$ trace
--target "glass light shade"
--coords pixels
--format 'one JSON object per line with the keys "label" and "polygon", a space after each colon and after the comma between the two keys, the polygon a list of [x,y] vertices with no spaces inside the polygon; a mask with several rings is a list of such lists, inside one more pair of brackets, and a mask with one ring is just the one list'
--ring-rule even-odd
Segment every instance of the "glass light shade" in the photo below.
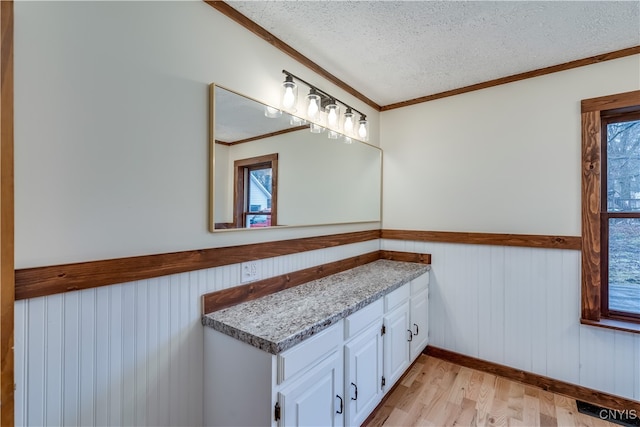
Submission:
{"label": "glass light shade", "polygon": [[264,115],[269,118],[277,118],[281,116],[282,115],[282,111],[276,108],[269,106],[265,106],[265,108]]}
{"label": "glass light shade", "polygon": [[319,96],[313,88],[307,96],[307,117],[312,120],[317,118],[319,114],[321,105],[321,99],[320,94]]}
{"label": "glass light shade", "polygon": [[305,124],[306,122],[307,121],[299,117],[295,116],[292,115],[290,119],[290,124],[294,126],[300,126]]}
{"label": "glass light shade", "polygon": [[287,110],[294,112],[296,111],[297,99],[297,84],[293,80],[292,76],[288,75],[282,85],[282,107]]}
{"label": "glass light shade", "polygon": [[327,125],[332,128],[337,128],[339,124],[340,107],[336,104],[334,100],[331,101],[325,108],[327,115]]}
{"label": "glass light shade", "polygon": [[363,116],[362,115],[358,124],[358,129],[357,133],[359,138],[363,141],[368,141],[369,132],[368,129],[368,123],[365,117]]}
{"label": "glass light shade", "polygon": [[328,138],[331,139],[338,139],[339,134],[338,133],[338,132],[331,130],[329,130],[328,133]]}
{"label": "glass light shade", "polygon": [[354,114],[351,109],[352,108],[347,108],[347,109],[344,115],[343,128],[344,133],[348,134],[352,134],[354,129]]}
{"label": "glass light shade", "polygon": [[315,123],[311,123],[310,125],[310,129],[311,133],[319,133],[323,132],[325,128]]}

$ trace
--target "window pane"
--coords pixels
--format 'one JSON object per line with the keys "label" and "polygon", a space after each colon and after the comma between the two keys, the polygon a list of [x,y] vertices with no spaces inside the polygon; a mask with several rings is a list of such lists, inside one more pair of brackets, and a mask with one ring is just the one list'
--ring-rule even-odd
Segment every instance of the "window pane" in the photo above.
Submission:
{"label": "window pane", "polygon": [[248,212],[263,212],[271,210],[272,194],[272,168],[264,168],[262,169],[251,170],[249,173],[250,177],[248,191]]}
{"label": "window pane", "polygon": [[609,309],[612,310],[640,314],[640,218],[616,218],[609,220]]}
{"label": "window pane", "polygon": [[624,211],[640,211],[640,121],[631,121],[611,123],[607,125],[607,210],[611,212]]}

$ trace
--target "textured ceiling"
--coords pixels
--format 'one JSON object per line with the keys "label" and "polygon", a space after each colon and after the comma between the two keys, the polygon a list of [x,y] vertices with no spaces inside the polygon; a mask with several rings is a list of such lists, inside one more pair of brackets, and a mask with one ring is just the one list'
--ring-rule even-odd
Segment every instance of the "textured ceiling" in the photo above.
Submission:
{"label": "textured ceiling", "polygon": [[229,5],[313,61],[333,75],[382,106],[417,98],[503,77],[640,45],[640,1],[326,1],[227,1]]}

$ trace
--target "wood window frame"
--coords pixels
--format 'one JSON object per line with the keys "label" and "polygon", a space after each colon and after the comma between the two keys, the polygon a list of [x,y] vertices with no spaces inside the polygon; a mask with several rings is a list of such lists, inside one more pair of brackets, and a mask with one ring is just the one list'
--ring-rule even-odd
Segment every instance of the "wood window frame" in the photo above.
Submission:
{"label": "wood window frame", "polygon": [[582,271],[581,296],[581,323],[621,330],[640,333],[640,323],[634,319],[605,317],[602,311],[602,298],[603,294],[601,257],[602,251],[601,179],[602,161],[602,117],[609,114],[635,111],[640,104],[640,91],[633,91],[613,95],[583,100],[581,104],[582,149]]}
{"label": "wood window frame", "polygon": [[234,199],[233,218],[235,228],[245,228],[245,205],[246,183],[244,177],[246,168],[265,166],[272,168],[272,191],[271,222],[271,226],[277,225],[277,211],[278,153],[271,154],[238,160],[234,161]]}

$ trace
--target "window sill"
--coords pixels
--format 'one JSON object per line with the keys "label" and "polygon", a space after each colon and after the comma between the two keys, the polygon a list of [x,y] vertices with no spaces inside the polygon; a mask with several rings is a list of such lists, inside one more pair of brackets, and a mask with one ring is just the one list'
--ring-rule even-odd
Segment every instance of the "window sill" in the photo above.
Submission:
{"label": "window sill", "polygon": [[585,319],[581,319],[580,322],[581,324],[604,328],[622,331],[633,333],[640,334],[640,323],[635,323],[618,320],[608,319],[601,319],[597,321]]}

